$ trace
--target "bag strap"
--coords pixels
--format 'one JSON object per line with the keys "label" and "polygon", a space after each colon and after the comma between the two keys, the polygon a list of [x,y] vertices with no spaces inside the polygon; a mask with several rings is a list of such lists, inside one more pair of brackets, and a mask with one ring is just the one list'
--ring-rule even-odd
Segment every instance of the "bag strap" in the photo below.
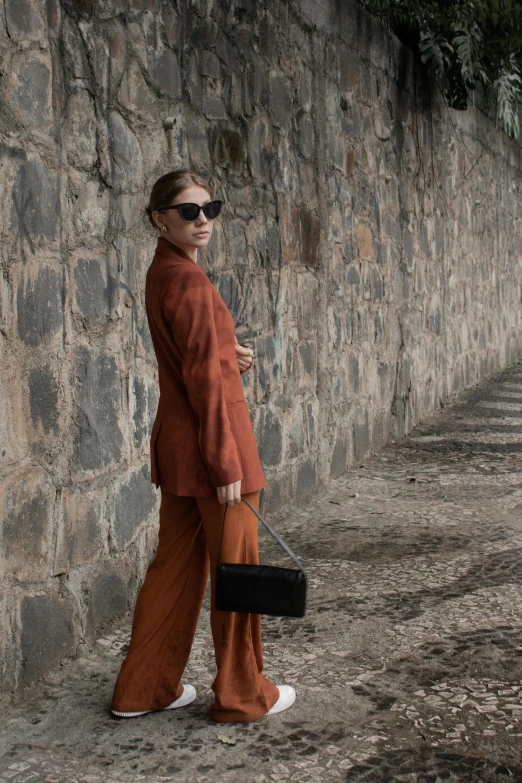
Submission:
{"label": "bag strap", "polygon": [[[275,540],[295,563],[301,572],[306,576],[306,573],[302,565],[296,556],[290,548],[268,523],[249,502],[243,496],[241,499],[254,513]],[[228,508],[228,504],[227,502],[224,512],[218,558],[218,566],[221,562],[221,552],[223,540],[226,513]]]}

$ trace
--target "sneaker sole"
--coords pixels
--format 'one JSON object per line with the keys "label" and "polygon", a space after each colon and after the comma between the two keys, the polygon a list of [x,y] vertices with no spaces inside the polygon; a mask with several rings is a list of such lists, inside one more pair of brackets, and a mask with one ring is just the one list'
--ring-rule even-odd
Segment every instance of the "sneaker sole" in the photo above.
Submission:
{"label": "sneaker sole", "polygon": [[128,718],[137,717],[154,712],[163,711],[180,708],[181,707],[186,706],[194,701],[197,695],[194,688],[190,689],[184,686],[185,690],[181,697],[170,705],[160,710],[149,710],[133,712],[124,712],[111,709],[111,713],[117,717]]}
{"label": "sneaker sole", "polygon": [[296,692],[294,691],[290,698],[279,705],[273,707],[265,714],[270,715],[277,714],[284,711],[289,708],[295,703],[296,697]]}

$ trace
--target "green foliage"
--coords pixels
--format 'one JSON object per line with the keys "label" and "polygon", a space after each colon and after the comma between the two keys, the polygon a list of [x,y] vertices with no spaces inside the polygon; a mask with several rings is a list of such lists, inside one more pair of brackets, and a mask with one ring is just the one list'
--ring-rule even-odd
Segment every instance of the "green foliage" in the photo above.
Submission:
{"label": "green foliage", "polygon": [[423,62],[438,84],[450,106],[462,110],[466,109],[476,89],[481,85],[495,101],[497,121],[510,137],[517,138],[519,134],[518,108],[522,103],[522,3],[518,0],[419,0],[360,0],[361,4],[378,17],[405,43],[418,51]]}

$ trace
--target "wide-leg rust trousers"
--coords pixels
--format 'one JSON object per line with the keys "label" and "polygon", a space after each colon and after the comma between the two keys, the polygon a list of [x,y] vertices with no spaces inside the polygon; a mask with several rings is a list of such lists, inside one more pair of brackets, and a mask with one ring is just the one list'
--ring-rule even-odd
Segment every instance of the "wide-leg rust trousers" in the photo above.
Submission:
{"label": "wide-leg rust trousers", "polygon": [[[208,578],[209,563],[211,572],[211,624],[217,668],[217,675],[212,686],[215,696],[211,709],[211,717],[218,722],[250,722],[262,717],[277,701],[280,692],[263,674],[260,615],[223,612],[214,609],[214,586],[224,508],[216,499],[177,496],[161,488],[159,541],[156,556],[149,566],[136,602],[129,650],[116,681],[111,707],[119,711],[160,710],[176,700],[182,692],[180,681],[190,653]],[[257,518],[243,502],[227,509],[222,554],[222,561],[255,564],[259,563]],[[259,492],[243,495],[257,510],[259,502]]]}

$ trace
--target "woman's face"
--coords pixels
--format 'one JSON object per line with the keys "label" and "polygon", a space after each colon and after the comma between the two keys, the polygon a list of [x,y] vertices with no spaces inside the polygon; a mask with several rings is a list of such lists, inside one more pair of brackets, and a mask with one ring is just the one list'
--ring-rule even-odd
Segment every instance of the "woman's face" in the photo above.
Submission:
{"label": "woman's face", "polygon": [[[153,211],[153,218],[160,229],[164,224],[168,230],[160,234],[183,248],[201,248],[207,245],[213,231],[213,220],[209,220],[201,210],[195,221],[189,222],[182,220],[178,210],[172,209],[163,212]],[[185,189],[175,197],[171,204],[194,203],[202,206],[212,200],[210,194],[201,186],[194,185]]]}

